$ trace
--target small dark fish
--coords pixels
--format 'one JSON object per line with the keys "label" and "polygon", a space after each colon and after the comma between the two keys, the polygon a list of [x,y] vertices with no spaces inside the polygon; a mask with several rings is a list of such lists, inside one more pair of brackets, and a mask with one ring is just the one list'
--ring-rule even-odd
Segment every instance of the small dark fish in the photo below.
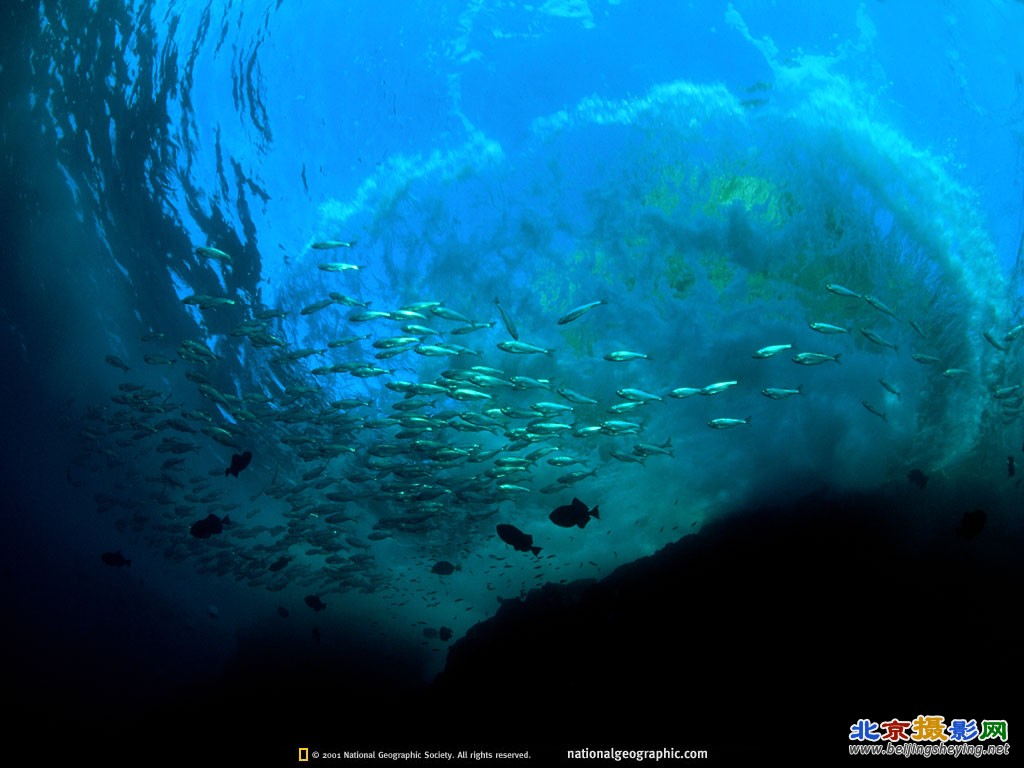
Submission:
{"label": "small dark fish", "polygon": [[461,570],[461,565],[457,566],[447,561],[439,561],[433,565],[431,572],[440,575],[449,575],[457,570]]}
{"label": "small dark fish", "polygon": [[1015,474],[1015,461],[1013,455],[1008,456],[1007,463],[1008,475],[1012,478]]}
{"label": "small dark fish", "polygon": [[282,570],[289,563],[291,559],[290,557],[282,556],[269,566],[269,571],[276,572]]}
{"label": "small dark fish", "polygon": [[915,468],[908,472],[907,477],[909,482],[914,485],[923,490],[927,484],[928,478],[921,470]]}
{"label": "small dark fish", "polygon": [[115,567],[131,566],[131,560],[125,558],[120,551],[103,553],[101,556],[102,561],[107,565]]}
{"label": "small dark fish", "polygon": [[252,458],[252,452],[246,451],[241,454],[233,454],[229,468],[225,468],[225,476],[232,475],[237,478],[240,471],[244,470],[250,463]]}
{"label": "small dark fish", "polygon": [[278,615],[282,618],[286,618],[289,616],[289,612],[287,608],[283,606],[278,606],[277,611]]}
{"label": "small dark fish", "polygon": [[207,517],[192,524],[190,528],[190,532],[194,537],[204,539],[222,532],[224,525],[231,525],[230,517],[226,515],[222,518],[219,518],[215,515],[211,513]]}
{"label": "small dark fish", "polygon": [[526,534],[514,526],[509,524],[497,524],[496,529],[499,537],[518,551],[531,551],[538,556],[542,548],[533,546],[533,539],[532,535]]}
{"label": "small dark fish", "polygon": [[978,509],[970,512],[964,513],[961,523],[956,530],[956,535],[958,538],[969,539],[977,537],[984,528],[987,520],[987,513],[983,510]]}
{"label": "small dark fish", "polygon": [[588,510],[587,505],[574,497],[571,504],[559,506],[549,515],[549,519],[555,524],[565,528],[576,526],[583,529],[592,517],[599,519],[599,510],[597,506]]}
{"label": "small dark fish", "polygon": [[439,630],[438,636],[441,641],[446,642],[451,639],[453,632],[450,628],[442,626]]}
{"label": "small dark fish", "polygon": [[106,355],[105,360],[108,364],[125,372],[129,371],[130,369],[121,359],[116,356],[112,355]]}
{"label": "small dark fish", "polygon": [[305,604],[315,611],[319,611],[323,610],[327,607],[325,603],[322,602],[318,595],[306,595],[304,599]]}

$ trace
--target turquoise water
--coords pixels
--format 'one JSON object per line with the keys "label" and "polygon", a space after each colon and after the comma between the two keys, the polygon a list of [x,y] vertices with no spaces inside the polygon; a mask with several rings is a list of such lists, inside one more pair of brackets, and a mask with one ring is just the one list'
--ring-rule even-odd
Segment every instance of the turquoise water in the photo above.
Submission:
{"label": "turquoise water", "polygon": [[[7,280],[2,295],[12,441],[7,469],[19,480],[12,530],[11,567],[26,578],[44,561],[46,592],[70,596],[71,611],[25,596],[29,639],[84,625],[101,655],[144,635],[153,645],[131,651],[162,687],[217,675],[222,663],[250,644],[353,652],[365,642],[407,663],[409,679],[428,680],[442,667],[448,643],[430,631],[448,627],[456,640],[507,601],[545,583],[600,577],[744,505],[826,489],[909,491],[908,472],[919,469],[949,502],[984,487],[992,527],[1012,526],[1019,479],[1006,469],[1021,445],[1022,60],[1016,49],[1024,19],[1020,3],[934,4],[549,2],[544,4],[104,3],[85,8],[57,3],[12,11],[11,54],[4,56]],[[554,526],[547,515],[576,496],[601,513],[583,529]],[[530,533],[539,555],[516,551],[495,534],[500,522]],[[189,536],[190,524],[211,514],[231,517],[223,532],[206,540]],[[105,568],[97,555],[115,549],[134,561],[130,569]],[[244,449],[254,458],[235,480],[222,471]],[[438,306],[485,325],[465,333]],[[506,352],[514,332],[541,352]],[[431,573],[442,559],[459,567],[450,576]],[[557,323],[568,311],[596,302],[574,321]],[[106,679],[115,690],[123,672],[111,662]],[[953,526],[961,511],[950,503],[941,525]],[[614,351],[639,352],[636,360],[608,361]],[[311,611],[305,596],[319,595],[328,609]],[[541,415],[538,402],[573,408]],[[801,352],[829,357],[797,365]]]}

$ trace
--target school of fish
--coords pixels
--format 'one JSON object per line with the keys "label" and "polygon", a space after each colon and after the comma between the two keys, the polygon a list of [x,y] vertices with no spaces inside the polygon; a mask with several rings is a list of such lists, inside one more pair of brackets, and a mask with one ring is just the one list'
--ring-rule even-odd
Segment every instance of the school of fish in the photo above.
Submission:
{"label": "school of fish", "polygon": [[[656,391],[622,386],[611,403],[587,393],[588,383],[558,365],[559,350],[524,339],[510,309],[494,298],[494,317],[472,318],[440,301],[397,296],[391,309],[370,308],[371,303],[334,291],[310,305],[278,308],[247,306],[240,296],[191,295],[182,301],[200,312],[245,309],[245,318],[229,333],[233,343],[267,351],[273,386],[240,393],[208,339],[172,339],[156,328],[142,337],[145,353],[105,356],[122,377],[108,407],[91,406],[82,439],[89,463],[127,470],[123,485],[95,493],[97,509],[124,513],[118,524],[142,532],[172,560],[193,560],[201,573],[215,573],[273,593],[291,587],[312,593],[306,604],[323,611],[322,594],[389,590],[396,605],[416,597],[435,607],[442,599],[430,580],[475,575],[491,589],[508,590],[498,577],[507,560],[532,552],[536,580],[555,579],[568,563],[545,564],[537,538],[557,526],[580,536],[590,535],[615,513],[579,501],[579,486],[597,475],[599,447],[619,463],[639,465],[675,459],[670,435],[647,435],[645,413],[694,396],[723,401],[745,388],[741,377],[715,382],[667,381]],[[773,401],[797,401],[814,387],[814,367],[844,363],[828,342],[839,335],[860,338],[877,354],[906,355],[948,380],[968,375],[958,362],[930,354],[927,327],[900,315],[874,295],[829,282],[823,288],[836,297],[834,316],[815,318],[808,326],[822,336],[820,348],[798,349],[784,339],[768,339],[749,356],[773,366],[786,357],[799,368],[778,369],[779,385],[751,390]],[[286,338],[280,322],[291,314],[308,315],[341,311],[348,333],[302,348]],[[384,541],[412,541],[419,574],[398,587],[374,555]],[[458,562],[478,536],[490,536],[508,546],[480,573]],[[549,319],[553,327],[599,321],[611,301],[598,297]],[[136,357],[166,377],[183,377],[195,391],[186,403],[177,384],[168,390],[127,380],[140,369]],[[750,416],[725,405],[705,426],[714,430],[759,429]],[[651,365],[645,350],[608,348],[594,352],[611,367]],[[993,388],[992,395],[1009,416],[1024,410],[1024,387],[1009,382]],[[223,499],[233,476],[259,485],[248,506]],[[844,321],[847,301],[874,309],[876,322],[856,330]],[[1003,353],[1024,334],[1024,324],[1001,332],[984,330],[984,340]],[[439,375],[407,377],[402,370],[426,371],[428,366],[393,364],[398,357],[442,361]],[[358,281],[362,265],[324,261],[318,270]],[[530,526],[509,522],[507,501],[515,508],[543,508]],[[540,360],[545,375],[508,374],[520,357]],[[196,254],[230,266],[231,256],[218,248],[203,245]],[[322,240],[311,244],[315,251],[356,248],[356,241]],[[865,399],[864,410],[884,422],[890,421],[882,400]],[[900,400],[900,383],[879,377],[879,393]],[[901,338],[904,322],[918,337],[914,352],[890,339]]]}

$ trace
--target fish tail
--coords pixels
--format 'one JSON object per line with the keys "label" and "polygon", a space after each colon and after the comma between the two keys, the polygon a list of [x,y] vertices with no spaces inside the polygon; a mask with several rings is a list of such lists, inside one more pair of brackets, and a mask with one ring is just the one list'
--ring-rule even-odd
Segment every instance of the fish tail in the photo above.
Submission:
{"label": "fish tail", "polygon": [[842,355],[842,353],[838,353],[833,357],[834,361],[838,364],[840,364],[840,358]]}
{"label": "fish tail", "polygon": [[599,507],[595,506],[594,508],[590,510],[590,515],[595,518],[600,519],[599,511]]}

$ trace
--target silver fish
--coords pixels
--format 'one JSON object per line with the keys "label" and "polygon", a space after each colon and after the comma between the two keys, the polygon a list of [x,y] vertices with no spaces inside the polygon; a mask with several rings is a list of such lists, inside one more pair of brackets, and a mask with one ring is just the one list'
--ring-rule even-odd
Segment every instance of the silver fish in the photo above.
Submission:
{"label": "silver fish", "polygon": [[742,425],[749,425],[752,417],[748,417],[744,419],[728,418],[716,418],[709,421],[708,426],[715,429],[730,429]]}
{"label": "silver fish", "polygon": [[862,401],[863,407],[871,413],[879,417],[884,421],[888,422],[887,415],[875,407],[870,403],[866,401]]}
{"label": "silver fish", "polygon": [[633,453],[638,456],[648,457],[654,455],[666,455],[671,457],[675,457],[671,447],[671,437],[664,443],[659,445],[655,444],[639,443],[634,446]]}
{"label": "silver fish", "polygon": [[708,396],[718,394],[736,385],[738,382],[734,380],[732,381],[727,381],[719,382],[708,385],[700,390],[699,394]]}
{"label": "silver fish", "polygon": [[301,315],[309,315],[313,313],[335,304],[334,299],[326,299],[314,303],[303,308],[300,312]]}
{"label": "silver fish", "polygon": [[1024,333],[1024,324],[1019,324],[1006,333],[1002,340],[1007,343],[1014,341]]}
{"label": "silver fish", "polygon": [[993,347],[1000,351],[1006,352],[1008,348],[993,337],[988,331],[984,331],[982,335],[986,341],[990,343]]}
{"label": "silver fish", "polygon": [[230,263],[231,259],[231,256],[222,250],[212,247],[203,246],[195,248],[198,255]]}
{"label": "silver fish", "polygon": [[888,382],[884,379],[879,379],[879,383],[889,392],[897,397],[898,399],[901,398],[901,393],[895,386]]}
{"label": "silver fish", "polygon": [[680,387],[669,391],[668,396],[675,398],[685,398],[704,393],[701,388],[685,387]]}
{"label": "silver fish", "polygon": [[458,312],[442,305],[436,305],[430,307],[431,314],[446,319],[462,323],[468,325],[472,323],[470,319]]}
{"label": "silver fish", "polygon": [[804,352],[806,353],[799,353],[792,358],[793,362],[803,365],[817,365],[831,361],[839,364],[842,352],[835,355],[830,355],[818,353]]}
{"label": "silver fish", "polygon": [[560,387],[555,391],[568,401],[578,404],[596,405],[598,401],[575,391],[564,387]]}
{"label": "silver fish", "polygon": [[829,291],[840,296],[854,298],[863,298],[863,295],[857,292],[838,284],[829,283],[824,286]]}
{"label": "silver fish", "polygon": [[495,321],[487,322],[478,321],[453,328],[450,332],[455,335],[464,335],[475,331],[482,330],[493,327],[495,325]]}
{"label": "silver fish", "polygon": [[507,341],[497,344],[498,348],[506,352],[516,354],[539,354],[552,355],[552,350],[547,349],[523,342],[517,341]]}
{"label": "silver fish", "polygon": [[862,328],[860,330],[862,335],[874,344],[892,349],[897,352],[899,346],[887,340],[872,330]]}
{"label": "silver fish", "polygon": [[598,429],[604,434],[613,435],[632,434],[640,432],[642,428],[640,424],[624,421],[611,420],[603,422]]}
{"label": "silver fish", "polygon": [[652,401],[662,401],[661,397],[638,389],[628,388],[617,389],[616,393],[619,397],[628,400],[641,402]]}
{"label": "silver fish", "polygon": [[607,412],[613,414],[619,414],[627,412],[643,406],[646,401],[629,401],[610,406],[607,410]]}
{"label": "silver fish", "polygon": [[766,388],[761,390],[763,395],[772,399],[781,400],[802,393],[802,386],[798,386],[798,389],[772,388]]}
{"label": "silver fish", "polygon": [[808,324],[811,329],[824,334],[838,334],[849,333],[849,329],[826,323],[816,322],[812,322]]}
{"label": "silver fish", "polygon": [[499,299],[495,297],[494,301],[499,311],[502,320],[509,334],[514,340],[518,340],[519,338],[518,332],[514,324],[500,303]]}
{"label": "silver fish", "polygon": [[895,313],[886,305],[878,299],[871,295],[865,294],[862,298],[873,307],[883,313],[895,319],[896,319]]}
{"label": "silver fish", "polygon": [[323,241],[314,242],[311,247],[317,250],[326,250],[338,248],[352,248],[356,243],[356,241],[325,240]]}
{"label": "silver fish", "polygon": [[622,350],[621,350],[608,353],[603,356],[605,360],[609,361],[618,362],[629,361],[639,359],[650,359],[647,354]]}
{"label": "silver fish", "polygon": [[557,320],[557,325],[563,325],[577,319],[590,310],[603,304],[607,304],[606,300],[599,300],[574,308]]}
{"label": "silver fish", "polygon": [[764,359],[774,356],[792,348],[794,344],[784,344],[780,345],[775,345],[764,347],[756,351],[752,356],[756,359]]}

